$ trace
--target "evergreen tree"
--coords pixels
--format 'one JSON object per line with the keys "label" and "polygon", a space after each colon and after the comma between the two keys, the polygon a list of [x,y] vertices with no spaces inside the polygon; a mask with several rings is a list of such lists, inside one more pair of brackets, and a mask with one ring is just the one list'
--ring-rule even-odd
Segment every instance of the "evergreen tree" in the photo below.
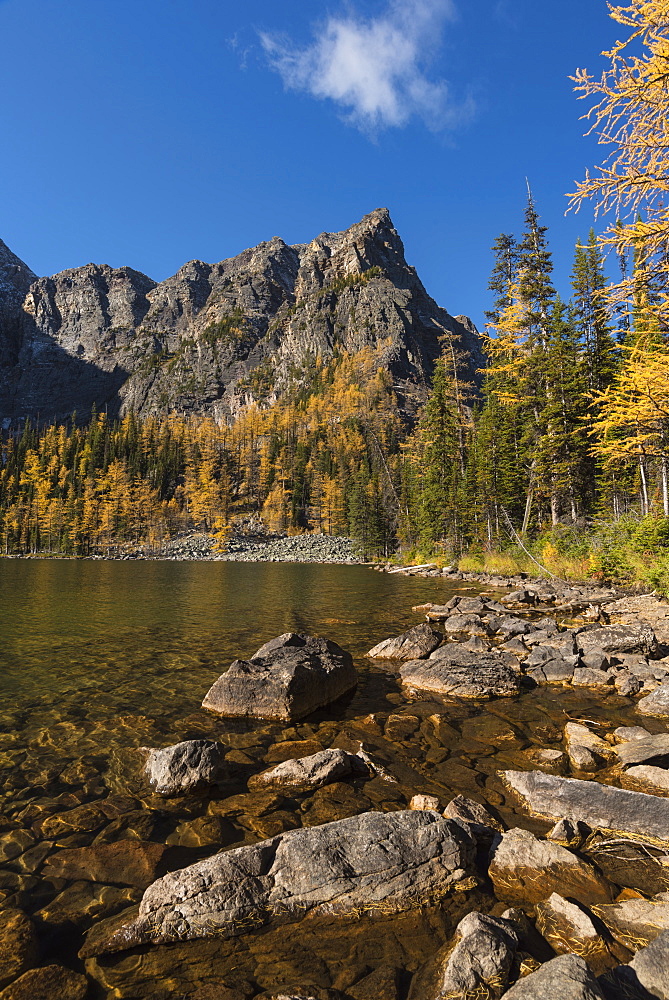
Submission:
{"label": "evergreen tree", "polygon": [[495,293],[492,310],[485,311],[485,316],[489,323],[497,324],[502,314],[510,305],[509,288],[518,281],[519,248],[513,235],[501,233],[497,238],[492,248],[495,262],[489,281],[488,288]]}

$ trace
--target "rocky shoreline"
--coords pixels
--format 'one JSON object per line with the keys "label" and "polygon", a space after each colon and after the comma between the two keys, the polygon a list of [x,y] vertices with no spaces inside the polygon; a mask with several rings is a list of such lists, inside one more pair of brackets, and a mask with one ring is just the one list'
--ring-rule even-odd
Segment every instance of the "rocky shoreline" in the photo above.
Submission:
{"label": "rocky shoreline", "polygon": [[[203,696],[211,735],[194,737],[195,719],[184,720],[182,742],[124,753],[111,786],[101,797],[89,767],[89,794],[62,796],[56,807],[29,793],[18,794],[0,832],[0,999],[114,997],[130,1000],[284,1000],[667,1000],[669,996],[669,623],[669,608],[650,594],[624,598],[613,591],[521,578],[511,592],[457,593],[442,604],[428,602],[413,609],[424,621],[377,644],[359,665],[333,641],[290,632],[269,641],[247,659],[235,660]],[[398,680],[377,711],[341,722],[354,691],[371,669]],[[605,706],[593,719],[569,710],[583,692]],[[53,941],[78,942],[79,964],[59,962]],[[478,772],[468,773],[457,753],[479,746]],[[540,690],[561,710],[546,714],[531,696]],[[614,718],[623,706],[633,725],[615,725]],[[435,573],[429,566],[401,570],[411,575]],[[454,781],[466,791],[446,793]]]}

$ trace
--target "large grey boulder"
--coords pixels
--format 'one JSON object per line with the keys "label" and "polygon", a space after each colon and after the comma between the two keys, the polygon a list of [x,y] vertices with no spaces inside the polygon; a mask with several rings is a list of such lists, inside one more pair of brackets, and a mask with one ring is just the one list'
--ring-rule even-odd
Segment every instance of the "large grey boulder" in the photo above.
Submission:
{"label": "large grey boulder", "polygon": [[504,994],[504,1000],[603,1000],[603,993],[592,972],[584,959],[572,954],[559,956],[547,962],[536,971],[521,979],[508,991]]}
{"label": "large grey boulder", "polygon": [[638,711],[646,715],[664,718],[669,718],[669,684],[662,684],[650,694],[640,699],[636,706]]}
{"label": "large grey boulder", "polygon": [[652,628],[645,621],[637,624],[609,625],[588,629],[578,633],[577,640],[581,652],[587,653],[590,648],[595,648],[606,653],[640,653],[649,654],[657,648],[657,640]]}
{"label": "large grey boulder", "polygon": [[437,650],[426,660],[414,660],[404,664],[400,670],[401,683],[412,692],[430,692],[444,696],[487,700],[496,697],[511,697],[518,694],[520,683],[519,674],[508,665],[510,655],[492,651],[477,652],[457,643],[448,643]]}
{"label": "large grey boulder", "polygon": [[145,774],[156,792],[161,795],[171,797],[201,792],[223,783],[228,776],[229,768],[225,760],[226,748],[218,742],[207,740],[189,740],[161,749],[150,749],[145,766]]}
{"label": "large grey boulder", "polygon": [[372,777],[373,771],[362,757],[341,749],[331,748],[302,758],[286,760],[250,778],[247,784],[251,790],[258,790],[270,788],[295,793],[305,792],[353,775]]}
{"label": "large grey boulder", "polygon": [[300,719],[319,708],[329,704],[353,689],[358,681],[350,654],[330,640],[292,633],[287,633],[267,642],[247,661],[235,660],[227,671],[213,684],[202,703],[203,707],[223,715],[285,720]]}
{"label": "large grey boulder", "polygon": [[489,867],[489,875],[494,885],[496,896],[505,902],[522,904],[537,903],[558,892],[587,904],[593,902],[609,902],[613,897],[611,885],[592,865],[564,847],[554,842],[539,839],[527,830],[514,828],[501,836],[491,853]]}
{"label": "large grey boulder", "polygon": [[405,660],[419,659],[427,656],[440,645],[443,637],[441,633],[425,622],[410,629],[396,637],[384,640],[372,648],[367,655],[374,658],[394,659]]}
{"label": "large grey boulder", "polygon": [[533,815],[556,821],[563,818],[585,822],[591,829],[606,831],[618,836],[641,837],[666,847],[669,842],[669,800],[655,796],[601,784],[597,782],[567,778],[538,771],[525,772],[508,770],[501,772],[504,782]]}
{"label": "large grey boulder", "polygon": [[318,826],[288,831],[261,843],[227,851],[157,880],[144,893],[137,918],[94,947],[100,952],[124,950],[141,944],[173,942],[214,936],[235,937],[276,919],[293,922],[309,913],[348,916],[377,911],[388,913],[422,907],[431,901],[444,900],[473,867],[475,844],[457,821],[443,819],[437,812],[405,810],[387,813],[370,812]]}
{"label": "large grey boulder", "polygon": [[486,1000],[498,1000],[508,985],[512,964],[518,945],[518,935],[509,921],[472,911],[460,921],[452,941],[441,948],[413,980],[409,1000],[469,1000],[473,997],[480,997]]}

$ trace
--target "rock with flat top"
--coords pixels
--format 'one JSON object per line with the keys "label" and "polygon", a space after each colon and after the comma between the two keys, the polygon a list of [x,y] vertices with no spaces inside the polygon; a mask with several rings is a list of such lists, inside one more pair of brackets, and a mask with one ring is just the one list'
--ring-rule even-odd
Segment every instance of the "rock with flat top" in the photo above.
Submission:
{"label": "rock with flat top", "polygon": [[593,973],[584,959],[572,954],[559,956],[545,963],[536,971],[521,979],[504,994],[504,1000],[604,1000],[602,991]]}
{"label": "rock with flat top", "polygon": [[362,758],[345,750],[332,748],[302,758],[286,760],[250,778],[247,786],[253,790],[271,789],[284,790],[289,793],[302,793],[354,775],[371,776],[371,771]]}
{"label": "rock with flat top", "polygon": [[662,931],[669,930],[669,892],[665,892],[648,899],[642,897],[627,899],[607,904],[598,904],[592,907],[593,911],[603,922],[616,940],[634,952],[646,946],[658,936]]}
{"label": "rock with flat top", "polygon": [[295,922],[308,914],[349,917],[366,911],[387,913],[418,908],[437,900],[447,913],[449,894],[473,868],[475,843],[455,821],[444,819],[436,812],[403,810],[389,813],[369,812],[317,826],[292,830],[256,844],[226,851],[160,879],[145,891],[137,917],[104,939],[92,938],[82,955],[119,951],[145,944],[174,942],[209,937],[235,937],[276,920]]}
{"label": "rock with flat top", "polygon": [[580,650],[586,655],[591,647],[608,654],[621,653],[631,653],[648,654],[654,652],[657,647],[657,641],[652,628],[644,622],[634,624],[608,625],[585,630],[578,633],[577,639]]}
{"label": "rock with flat top", "polygon": [[549,898],[538,903],[535,908],[538,929],[557,954],[577,954],[586,960],[591,968],[598,974],[616,963],[601,933],[586,910],[557,893],[553,893]]}
{"label": "rock with flat top", "polygon": [[540,840],[527,830],[514,828],[503,835],[492,851],[489,866],[489,874],[494,884],[497,897],[505,902],[525,904],[543,901],[554,892],[558,892],[587,904],[594,902],[609,902],[612,898],[612,888],[609,882],[590,864],[557,843]]}
{"label": "rock with flat top", "polygon": [[649,731],[639,726],[633,726],[631,727],[618,727],[613,731],[613,735],[619,743],[625,743],[634,740],[643,739],[652,735]]}
{"label": "rock with flat top", "polygon": [[336,700],[354,688],[358,680],[350,654],[330,640],[292,633],[287,633],[267,642],[247,661],[235,660],[226,673],[219,677],[203,700],[203,707],[223,715],[285,720],[299,719]]}
{"label": "rock with flat top", "polygon": [[508,770],[501,772],[504,782],[532,814],[553,821],[563,818],[584,822],[590,829],[608,832],[616,836],[641,837],[666,847],[669,842],[669,800],[655,796],[589,781],[564,777],[539,771],[525,772]]}
{"label": "rock with flat top", "polygon": [[500,1000],[508,984],[513,960],[518,946],[518,938],[511,923],[501,918],[496,918],[476,912],[471,912],[461,920],[457,927],[453,940],[441,948],[413,980],[409,1000],[447,1000],[470,1000],[473,996],[489,1000]]}
{"label": "rock with flat top", "polygon": [[150,749],[145,767],[145,773],[151,785],[158,794],[168,797],[172,797],[203,792],[224,783],[229,774],[229,766],[224,759],[228,748],[217,742],[209,740],[189,740],[161,749]]}
{"label": "rock with flat top", "polygon": [[457,643],[448,643],[437,650],[426,660],[414,660],[404,664],[400,670],[401,683],[412,692],[429,692],[443,696],[486,700],[496,697],[511,697],[519,694],[519,675],[508,666],[508,657],[512,654],[501,654],[496,651],[475,652]]}
{"label": "rock with flat top", "polygon": [[628,767],[640,764],[658,765],[664,767],[669,766],[669,734],[659,734],[644,737],[625,742],[615,747],[614,751],[623,767]]}
{"label": "rock with flat top", "polygon": [[669,684],[661,684],[650,694],[640,699],[636,707],[639,712],[646,715],[664,718],[669,718]]}
{"label": "rock with flat top", "polygon": [[620,781],[623,787],[656,795],[669,796],[669,772],[666,768],[649,765],[639,765],[630,767],[620,775]]}
{"label": "rock with flat top", "polygon": [[443,638],[442,634],[427,623],[422,623],[395,637],[384,640],[372,648],[367,655],[374,658],[408,660],[424,658],[439,646]]}

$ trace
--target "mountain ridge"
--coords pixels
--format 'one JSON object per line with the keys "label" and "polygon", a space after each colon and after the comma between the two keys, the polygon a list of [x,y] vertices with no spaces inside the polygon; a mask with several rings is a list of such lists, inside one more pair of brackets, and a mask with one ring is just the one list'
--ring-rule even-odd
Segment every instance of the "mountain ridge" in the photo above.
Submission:
{"label": "mountain ridge", "polygon": [[116,416],[132,409],[142,416],[170,411],[206,414],[224,422],[250,402],[271,403],[308,372],[315,358],[372,348],[392,376],[402,408],[410,414],[424,399],[443,336],[452,338],[462,377],[475,383],[484,360],[477,330],[466,317],[453,317],[428,295],[414,268],[406,263],[403,245],[387,210],[382,207],[340,233],[322,233],[309,243],[287,245],[279,236],[212,265],[198,260],[188,261],[173,276],[159,283],[134,268],[91,264],[39,278],[0,241],[0,417],[6,424],[27,418],[63,420],[75,412],[84,420],[94,406]]}

